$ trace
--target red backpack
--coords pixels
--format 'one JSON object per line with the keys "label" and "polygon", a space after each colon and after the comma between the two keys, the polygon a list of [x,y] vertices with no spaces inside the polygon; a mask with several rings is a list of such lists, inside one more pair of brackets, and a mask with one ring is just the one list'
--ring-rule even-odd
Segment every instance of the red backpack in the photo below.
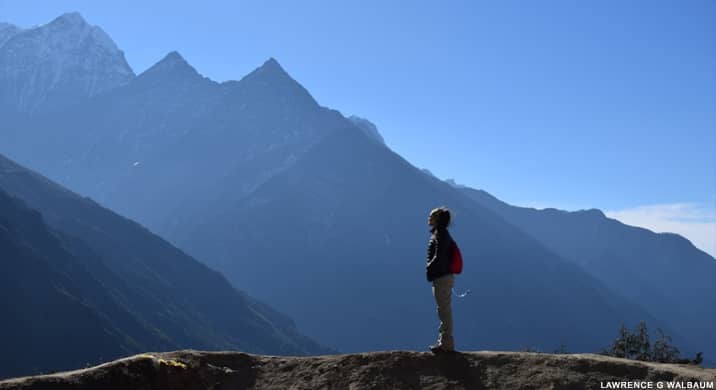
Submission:
{"label": "red backpack", "polygon": [[451,254],[450,258],[449,269],[450,273],[455,274],[461,274],[463,267],[463,262],[461,253],[457,243],[453,240],[451,247]]}

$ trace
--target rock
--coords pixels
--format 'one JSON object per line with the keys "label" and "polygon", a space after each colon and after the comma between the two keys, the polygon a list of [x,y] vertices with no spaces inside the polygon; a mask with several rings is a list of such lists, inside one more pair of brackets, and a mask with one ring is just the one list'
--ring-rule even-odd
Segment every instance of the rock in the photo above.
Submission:
{"label": "rock", "polygon": [[286,357],[253,355],[236,352],[205,352],[187,350],[167,353],[141,354],[90,368],[55,374],[12,379],[0,382],[0,390],[53,389],[172,389],[331,389],[520,389],[524,388],[599,389],[611,381],[641,381],[652,382],[655,389],[658,381],[713,385],[716,380],[716,369],[707,369],[695,366],[641,362],[592,354],[551,354],[524,352],[495,352],[491,351],[465,352],[435,356],[431,353],[398,351],[307,357]]}

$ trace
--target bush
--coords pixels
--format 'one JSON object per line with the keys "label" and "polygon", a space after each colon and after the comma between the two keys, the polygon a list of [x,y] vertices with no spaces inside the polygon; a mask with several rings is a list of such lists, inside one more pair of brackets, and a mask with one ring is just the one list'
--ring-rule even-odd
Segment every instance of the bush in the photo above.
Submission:
{"label": "bush", "polygon": [[602,350],[600,353],[605,355],[635,360],[668,363],[691,364],[700,365],[703,360],[703,352],[697,353],[694,359],[682,358],[679,350],[676,346],[672,345],[672,341],[670,336],[665,335],[663,331],[658,327],[657,330],[659,337],[654,343],[652,348],[647,327],[646,322],[642,320],[631,334],[623,323],[618,336],[613,343],[610,349]]}

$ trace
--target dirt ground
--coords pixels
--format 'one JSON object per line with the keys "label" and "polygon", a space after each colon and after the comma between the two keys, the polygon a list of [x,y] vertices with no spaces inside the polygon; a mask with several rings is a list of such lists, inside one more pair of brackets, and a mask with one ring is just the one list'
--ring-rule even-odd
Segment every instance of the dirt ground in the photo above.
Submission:
{"label": "dirt ground", "polygon": [[484,351],[437,355],[429,353],[398,351],[310,357],[289,357],[263,356],[232,352],[204,352],[187,350],[167,353],[148,353],[130,357],[87,369],[48,375],[12,379],[0,382],[0,390],[39,389],[101,389],[106,390],[153,389],[162,390],[205,389],[209,390],[238,389],[522,389],[597,389],[608,388],[610,382],[640,382],[642,386],[651,383],[656,390],[658,383],[687,386],[716,386],[716,369],[706,369],[694,366],[639,362],[591,354],[553,354],[522,352],[500,352]]}

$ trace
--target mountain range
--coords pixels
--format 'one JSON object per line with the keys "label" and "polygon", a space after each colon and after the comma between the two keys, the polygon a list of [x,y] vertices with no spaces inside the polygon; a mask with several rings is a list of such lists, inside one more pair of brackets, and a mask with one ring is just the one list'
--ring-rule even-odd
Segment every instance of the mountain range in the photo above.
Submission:
{"label": "mountain range", "polygon": [[[556,349],[563,345],[573,351],[593,352],[609,345],[622,324],[646,320],[651,328],[662,327],[686,353],[704,351],[707,359],[716,355],[716,341],[710,329],[716,324],[716,261],[678,235],[659,235],[608,219],[597,209],[573,213],[517,208],[503,203],[483,191],[454,186],[412,165],[387,146],[374,123],[322,106],[272,58],[240,80],[217,83],[201,75],[176,51],[136,77],[115,45],[76,14],[66,14],[46,25],[27,30],[0,25],[0,112],[3,116],[1,152],[65,186],[122,215],[137,221],[194,257],[225,274],[229,281],[296,320],[297,329],[323,344],[345,352],[402,348],[421,349],[436,335],[433,301],[425,277],[426,215],[431,208],[447,204],[454,212],[453,233],[466,257],[466,272],[458,278],[458,288],[470,288],[473,294],[455,300],[456,334],[459,349]],[[0,180],[0,187],[44,213],[54,213],[58,203],[32,203],[33,191],[9,191]],[[62,83],[40,83],[50,71]],[[36,47],[55,47],[49,55]],[[46,68],[46,58],[58,59]],[[83,236],[88,230],[71,232]]]}
{"label": "mountain range", "polygon": [[127,83],[134,77],[134,73],[113,41],[101,28],[87,24],[79,13],[68,13],[45,25],[34,28],[25,29],[6,23],[0,24],[0,105],[28,112],[32,112],[62,109],[90,97]]}
{"label": "mountain range", "polygon": [[262,353],[303,355],[331,352],[298,333],[290,319],[235,288],[219,273],[198,262],[139,225],[65,189],[41,176],[18,165],[0,155],[0,246],[1,262],[0,305],[5,319],[0,323],[0,344],[4,345],[0,359],[0,377],[13,376],[74,368],[148,350],[168,350],[186,347],[214,350],[228,349],[251,350]]}
{"label": "mountain range", "polygon": [[708,254],[700,250],[682,236],[670,233],[655,233],[646,229],[626,225],[616,220],[608,218],[599,210],[586,210],[578,212],[569,212],[553,209],[538,210],[530,208],[512,206],[503,202],[486,192],[462,186],[458,188],[461,192],[537,239],[544,245],[562,257],[582,267],[613,291],[641,305],[656,317],[662,319],[672,329],[678,329],[684,334],[697,335],[700,345],[709,348],[716,346],[716,335],[713,331],[716,320],[716,288],[713,283],[716,272],[716,261]]}

